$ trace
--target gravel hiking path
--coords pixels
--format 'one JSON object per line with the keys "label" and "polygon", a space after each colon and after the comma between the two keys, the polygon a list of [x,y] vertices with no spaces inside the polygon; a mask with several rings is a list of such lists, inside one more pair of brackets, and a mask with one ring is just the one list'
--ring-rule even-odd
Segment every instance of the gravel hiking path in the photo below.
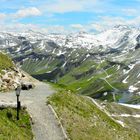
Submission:
{"label": "gravel hiking path", "polygon": [[[65,139],[61,129],[59,125],[57,120],[54,115],[50,109],[46,104],[46,97],[54,93],[55,91],[50,88],[49,85],[39,82],[37,82],[35,83],[36,87],[34,89],[27,91],[21,91],[20,99],[22,104],[28,107],[27,108],[27,109],[32,118],[33,122],[32,128],[34,136],[34,140],[63,140]],[[16,97],[15,92],[10,92],[8,93],[0,93],[0,102],[12,103],[16,103]]]}

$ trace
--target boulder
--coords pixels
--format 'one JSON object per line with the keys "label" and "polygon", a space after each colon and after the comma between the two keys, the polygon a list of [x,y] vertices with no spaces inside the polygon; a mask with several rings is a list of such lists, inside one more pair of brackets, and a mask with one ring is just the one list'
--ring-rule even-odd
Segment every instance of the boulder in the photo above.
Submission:
{"label": "boulder", "polygon": [[24,90],[29,90],[33,88],[33,84],[31,83],[22,83],[21,85],[21,89]]}
{"label": "boulder", "polygon": [[[24,90],[28,90],[33,88],[34,86],[33,84],[25,81],[26,75],[21,72],[17,69],[15,68],[12,70],[2,70],[2,73],[0,75],[0,90],[5,91],[13,90],[14,89],[18,87],[16,86],[22,83],[22,89]],[[28,82],[28,79],[27,80]]]}

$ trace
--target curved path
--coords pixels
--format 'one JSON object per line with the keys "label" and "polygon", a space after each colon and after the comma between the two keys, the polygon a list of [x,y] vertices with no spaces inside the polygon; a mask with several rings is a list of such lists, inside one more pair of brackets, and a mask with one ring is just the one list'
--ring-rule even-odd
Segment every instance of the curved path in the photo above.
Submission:
{"label": "curved path", "polygon": [[[34,140],[63,140],[65,139],[61,129],[59,126],[58,122],[50,109],[46,104],[46,97],[54,93],[54,92],[49,86],[49,85],[39,82],[35,84],[37,85],[36,86],[35,89],[34,89],[27,91],[21,91],[20,100],[21,100],[21,104],[23,104],[28,107],[27,108],[27,109],[33,120],[33,124],[32,126],[33,132],[35,136]],[[14,92],[10,92],[12,93],[0,93],[0,101],[3,101],[7,103],[15,103],[16,101],[16,97]]]}

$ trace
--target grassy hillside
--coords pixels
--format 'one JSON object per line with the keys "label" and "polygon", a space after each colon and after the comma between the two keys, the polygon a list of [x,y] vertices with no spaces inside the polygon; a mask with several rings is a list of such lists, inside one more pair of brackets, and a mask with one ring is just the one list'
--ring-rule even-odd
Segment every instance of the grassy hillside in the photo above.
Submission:
{"label": "grassy hillside", "polygon": [[12,109],[0,109],[0,140],[31,140],[33,139],[33,135],[31,131],[30,121],[30,117],[29,116],[25,110],[22,110],[20,113],[20,119],[18,122],[16,119],[16,110]]}
{"label": "grassy hillside", "polygon": [[5,69],[9,69],[13,67],[13,65],[12,61],[9,57],[4,54],[0,52],[0,73],[1,71],[1,70]]}
{"label": "grassy hillside", "polygon": [[76,95],[70,92],[62,91],[60,92],[55,94],[48,98],[48,103],[50,103],[54,108],[57,113],[71,140],[138,140],[140,139],[140,135],[132,130],[123,127],[117,123],[115,122],[103,112],[96,107],[91,101],[84,97]]}
{"label": "grassy hillside", "polygon": [[[139,63],[132,69],[131,68],[134,62],[130,62],[129,58],[132,58],[132,56],[139,58],[140,51],[138,49],[134,54],[126,55],[126,59],[120,61],[112,59],[114,55],[118,55],[113,53],[109,55],[110,54],[94,53],[96,52],[90,53],[93,51],[88,52],[88,50],[84,49],[78,49],[63,48],[65,50],[61,51],[66,53],[59,55],[53,53],[54,49],[53,47],[52,50],[48,52],[45,56],[45,52],[39,53],[35,52],[34,55],[32,52],[29,56],[27,55],[23,56],[20,58],[16,58],[21,64],[23,69],[37,79],[42,81],[56,83],[63,86],[72,91],[83,95],[87,95],[94,98],[103,100],[114,101],[119,101],[123,98],[125,93],[129,93],[129,87],[136,84],[138,88],[140,84],[136,82],[139,81],[138,73],[139,75]],[[139,103],[139,98],[133,94],[130,99],[122,101],[124,102],[135,103]],[[59,52],[62,48],[54,48]],[[139,90],[134,92],[134,93],[139,92]],[[106,55],[109,57],[102,57]],[[114,95],[116,96],[114,99]]]}
{"label": "grassy hillside", "polygon": [[[114,101],[113,97],[113,93],[116,92],[116,101],[118,101],[121,97],[124,91],[125,92],[127,90],[128,86],[127,82],[126,84],[122,83],[120,79],[122,79],[122,71],[124,67],[125,66],[120,67],[120,69],[118,69],[119,65],[115,64],[110,64],[110,62],[108,61],[102,61],[102,63],[98,63],[90,59],[83,62],[78,66],[77,67],[73,67],[69,72],[67,72],[62,76],[58,77],[57,84],[66,88],[67,89],[72,91],[83,95],[87,95],[94,98],[99,98],[103,100]],[[104,96],[104,94],[106,91],[108,95]],[[45,79],[45,74],[44,77]]]}
{"label": "grassy hillside", "polygon": [[98,103],[103,104],[104,104],[104,108],[111,114],[113,114],[113,117],[118,120],[120,120],[126,125],[134,129],[139,133],[140,133],[140,124],[139,117],[135,117],[140,115],[140,109],[136,109],[128,107],[123,106],[116,103],[112,103],[104,102],[104,103],[98,100]]}

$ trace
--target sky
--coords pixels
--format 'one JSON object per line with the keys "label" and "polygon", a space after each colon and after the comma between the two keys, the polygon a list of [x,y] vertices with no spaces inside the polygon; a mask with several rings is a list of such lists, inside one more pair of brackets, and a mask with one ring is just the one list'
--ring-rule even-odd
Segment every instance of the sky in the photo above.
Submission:
{"label": "sky", "polygon": [[140,0],[0,0],[0,31],[18,31],[20,32],[31,29],[32,30],[48,33],[66,33],[83,31],[88,32],[99,32],[107,29],[117,25],[126,25],[140,27],[140,18],[139,14],[140,10]]}

